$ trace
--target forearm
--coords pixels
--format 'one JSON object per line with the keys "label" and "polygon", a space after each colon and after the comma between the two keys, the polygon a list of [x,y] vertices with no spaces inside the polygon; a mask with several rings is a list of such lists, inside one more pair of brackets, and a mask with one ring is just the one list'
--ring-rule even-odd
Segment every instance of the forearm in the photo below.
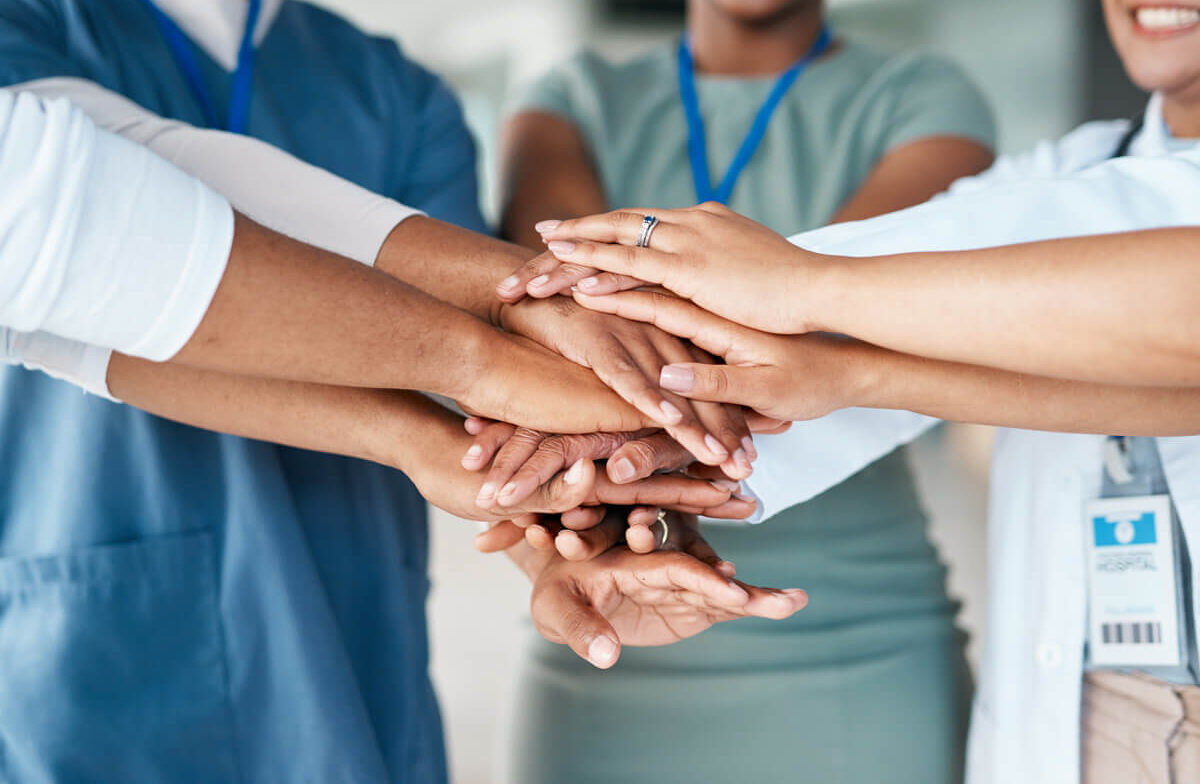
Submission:
{"label": "forearm", "polygon": [[1022,372],[1106,383],[1163,386],[1200,386],[1200,280],[1196,272],[1198,229],[1172,229],[1132,234],[1099,236],[957,253],[936,253],[838,261],[827,265],[804,295],[814,310],[813,325],[907,353]]}
{"label": "forearm", "polygon": [[417,393],[343,387],[249,377],[195,369],[171,363],[155,363],[114,353],[108,368],[108,386],[114,397],[157,416],[204,429],[311,450],[359,458],[388,465],[409,473],[419,467],[432,434],[460,428],[462,419]]}
{"label": "forearm", "polygon": [[906,355],[871,346],[852,346],[859,379],[868,379],[854,397],[854,405],[912,411],[945,420],[1057,432],[1160,436],[1194,435],[1200,433],[1200,389],[1122,386],[1043,377]]}

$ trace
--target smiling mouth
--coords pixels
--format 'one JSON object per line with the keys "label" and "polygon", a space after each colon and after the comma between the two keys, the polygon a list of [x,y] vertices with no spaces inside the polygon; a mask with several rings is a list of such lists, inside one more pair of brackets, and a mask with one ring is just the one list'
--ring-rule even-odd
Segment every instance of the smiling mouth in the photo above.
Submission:
{"label": "smiling mouth", "polygon": [[1132,13],[1135,26],[1142,33],[1156,36],[1171,35],[1191,30],[1200,26],[1200,9],[1180,6],[1143,6],[1134,9]]}

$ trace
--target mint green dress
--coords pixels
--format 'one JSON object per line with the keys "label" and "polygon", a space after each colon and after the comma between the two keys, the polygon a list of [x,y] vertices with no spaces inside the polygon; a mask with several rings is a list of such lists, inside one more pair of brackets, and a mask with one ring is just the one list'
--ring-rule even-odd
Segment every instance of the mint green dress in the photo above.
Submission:
{"label": "mint green dress", "polygon": [[[770,783],[777,782],[947,784],[960,780],[971,686],[963,654],[964,636],[954,625],[958,607],[946,594],[944,567],[926,535],[927,527],[904,452],[899,450],[809,502],[793,507],[759,526],[706,525],[706,536],[747,582],[808,589],[811,606],[787,622],[747,620],[723,624],[694,639],[664,648],[626,649],[617,668],[604,673],[532,633],[518,678],[507,781],[511,784]],[[856,190],[885,152],[918,138],[951,135],[993,144],[993,121],[985,102],[955,66],[927,56],[888,56],[850,42],[803,74],[778,109],[763,143],[733,192],[730,207],[786,234],[824,225]],[[688,207],[696,199],[686,147],[687,130],[678,90],[674,44],[619,66],[585,53],[537,83],[516,108],[552,112],[571,120],[584,135],[612,206]],[[719,181],[775,80],[698,77],[697,88],[707,129],[712,179]]]}

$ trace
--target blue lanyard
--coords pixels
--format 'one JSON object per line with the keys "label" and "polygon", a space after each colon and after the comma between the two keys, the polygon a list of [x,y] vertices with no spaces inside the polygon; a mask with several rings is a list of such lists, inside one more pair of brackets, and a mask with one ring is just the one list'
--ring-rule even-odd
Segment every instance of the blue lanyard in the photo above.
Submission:
{"label": "blue lanyard", "polygon": [[254,66],[254,34],[261,11],[261,0],[249,0],[247,20],[239,51],[237,67],[233,75],[229,105],[226,120],[222,123],[207,89],[191,42],[177,24],[151,0],[143,1],[152,13],[179,69],[187,81],[194,95],[200,104],[209,127],[222,129],[243,135],[247,130],[252,93]]}
{"label": "blue lanyard", "polygon": [[689,42],[686,37],[679,43],[678,58],[680,91],[689,129],[689,154],[698,202],[714,201],[727,203],[739,178],[762,142],[773,114],[789,89],[812,62],[828,51],[833,41],[832,30],[826,25],[809,51],[780,76],[755,118],[750,130],[719,186],[714,190],[709,172],[706,133],[695,86],[694,64]]}

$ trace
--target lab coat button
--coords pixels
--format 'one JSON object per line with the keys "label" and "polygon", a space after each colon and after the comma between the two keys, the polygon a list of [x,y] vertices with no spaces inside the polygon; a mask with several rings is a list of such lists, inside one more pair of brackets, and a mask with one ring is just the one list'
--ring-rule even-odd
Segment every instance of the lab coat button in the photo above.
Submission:
{"label": "lab coat button", "polygon": [[1050,643],[1043,643],[1037,646],[1036,653],[1037,662],[1042,667],[1048,669],[1055,668],[1061,665],[1063,660],[1063,654],[1061,645]]}

